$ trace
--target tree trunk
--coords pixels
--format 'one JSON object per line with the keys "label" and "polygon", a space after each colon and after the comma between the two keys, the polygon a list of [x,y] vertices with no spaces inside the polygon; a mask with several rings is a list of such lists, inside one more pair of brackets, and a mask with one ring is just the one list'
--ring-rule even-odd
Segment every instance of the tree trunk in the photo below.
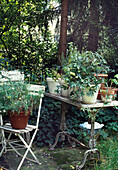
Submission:
{"label": "tree trunk", "polygon": [[89,30],[88,45],[88,49],[89,51],[93,51],[93,52],[97,51],[98,43],[99,27],[98,23],[99,25],[99,1],[97,0],[90,0],[90,17]]}
{"label": "tree trunk", "polygon": [[61,14],[61,20],[60,35],[59,50],[59,57],[60,59],[58,59],[58,64],[61,65],[61,64],[60,60],[62,58],[62,54],[65,58],[66,54],[66,47],[67,33],[67,25],[68,11],[68,0],[62,0],[61,3],[62,8],[61,11],[62,9]]}

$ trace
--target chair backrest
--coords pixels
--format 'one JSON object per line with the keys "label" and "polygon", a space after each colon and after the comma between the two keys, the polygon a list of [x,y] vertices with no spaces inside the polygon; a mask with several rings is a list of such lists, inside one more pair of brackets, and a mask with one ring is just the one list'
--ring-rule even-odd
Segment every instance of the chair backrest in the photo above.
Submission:
{"label": "chair backrest", "polygon": [[[14,82],[20,81],[24,81],[24,73],[22,73],[18,70],[14,70],[10,71],[2,70],[1,72],[0,70],[1,73],[0,78],[0,82],[7,82],[8,81],[7,77],[8,78],[12,81],[16,81]],[[3,78],[1,77],[4,76]]]}
{"label": "chair backrest", "polygon": [[38,111],[37,120],[36,125],[38,129],[40,115],[42,103],[42,99],[44,96],[45,88],[46,87],[41,85],[27,84],[27,88],[30,94],[33,95],[39,95],[39,91],[40,91],[44,92],[40,94],[42,95],[38,96],[40,97],[40,101]]}
{"label": "chair backrest", "polygon": [[41,85],[29,84],[27,84],[27,88],[30,94],[35,95],[39,95],[39,91],[42,91],[43,92],[41,96],[42,97],[44,97],[44,94],[43,94],[45,91],[45,86]]}

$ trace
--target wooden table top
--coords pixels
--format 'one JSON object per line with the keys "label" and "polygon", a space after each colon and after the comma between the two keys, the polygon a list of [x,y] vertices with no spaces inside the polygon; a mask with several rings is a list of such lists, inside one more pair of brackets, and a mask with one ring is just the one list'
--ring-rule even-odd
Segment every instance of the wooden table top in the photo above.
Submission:
{"label": "wooden table top", "polygon": [[97,100],[95,104],[85,104],[80,101],[81,102],[77,101],[79,102],[72,101],[70,98],[66,97],[62,97],[64,96],[48,93],[43,94],[48,97],[52,98],[56,100],[60,100],[59,101],[67,103],[78,107],[79,108],[94,108],[109,107],[113,107],[118,106],[118,101],[114,100],[113,101],[108,103],[104,103],[100,100]]}

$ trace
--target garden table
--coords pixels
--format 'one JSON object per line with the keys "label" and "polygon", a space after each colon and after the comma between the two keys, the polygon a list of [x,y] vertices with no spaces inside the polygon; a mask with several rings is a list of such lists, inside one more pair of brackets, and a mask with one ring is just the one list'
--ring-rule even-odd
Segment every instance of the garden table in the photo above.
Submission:
{"label": "garden table", "polygon": [[[70,99],[66,97],[62,97],[61,95],[57,95],[48,93],[45,93],[45,96],[52,98],[61,102],[61,119],[60,128],[61,132],[57,133],[55,141],[56,142],[52,145],[50,145],[50,150],[54,150],[54,149],[57,144],[59,138],[61,135],[61,139],[64,140],[65,140],[65,136],[67,136],[68,140],[72,145],[74,147],[75,147],[75,143],[77,143],[86,148],[87,148],[87,151],[85,152],[83,160],[80,166],[77,166],[76,169],[81,169],[84,165],[86,161],[87,156],[92,153],[92,154],[97,153],[98,159],[100,159],[100,153],[98,149],[96,147],[95,133],[94,130],[95,118],[93,118],[93,120],[91,116],[91,130],[89,142],[89,147],[86,146],[78,140],[70,136],[66,130],[67,129],[65,121],[66,119],[65,115],[67,111],[68,104],[75,106],[81,109],[81,108],[88,109],[86,108],[92,109],[96,108],[97,109],[107,107],[113,107],[118,106],[118,101],[115,100],[109,103],[105,104],[100,100],[96,100],[98,101],[94,104],[84,104],[80,101],[81,102],[74,102]],[[72,142],[73,141],[75,142]]]}

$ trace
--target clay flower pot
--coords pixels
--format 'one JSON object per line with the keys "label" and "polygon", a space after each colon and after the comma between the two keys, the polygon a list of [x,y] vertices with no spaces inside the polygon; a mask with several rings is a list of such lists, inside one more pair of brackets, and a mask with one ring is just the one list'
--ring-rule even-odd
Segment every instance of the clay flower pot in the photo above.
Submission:
{"label": "clay flower pot", "polygon": [[109,87],[105,87],[107,88],[101,89],[101,93],[100,91],[101,95],[101,100],[104,102],[110,102],[114,99],[115,95],[115,90],[114,92],[113,88]]}
{"label": "clay flower pot", "polygon": [[19,115],[15,110],[14,112],[10,111],[8,111],[9,118],[11,125],[14,129],[24,129],[27,125],[29,119],[30,111],[31,110],[24,112],[26,111],[20,111]]}

